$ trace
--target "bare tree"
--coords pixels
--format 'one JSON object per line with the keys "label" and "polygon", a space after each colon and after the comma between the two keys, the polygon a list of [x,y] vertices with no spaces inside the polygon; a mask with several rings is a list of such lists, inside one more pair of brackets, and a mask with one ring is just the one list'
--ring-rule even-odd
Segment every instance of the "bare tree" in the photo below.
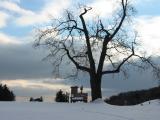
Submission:
{"label": "bare tree", "polygon": [[[150,59],[135,53],[136,48],[137,44],[136,40],[138,35],[131,29],[131,17],[134,12],[133,8],[130,4],[129,0],[121,0],[120,6],[110,20],[106,20],[98,18],[92,21],[90,19],[86,19],[87,13],[93,9],[88,7],[83,7],[83,11],[77,16],[68,11],[66,12],[66,16],[62,19],[54,20],[52,26],[48,28],[39,30],[38,38],[35,43],[35,46],[40,46],[44,45],[50,50],[50,54],[46,57],[52,59],[53,64],[57,70],[66,61],[72,63],[73,69],[83,71],[88,73],[90,77],[91,92],[92,100],[94,100],[98,98],[102,98],[101,87],[102,76],[106,74],[111,74],[118,73],[124,70],[123,68],[124,64],[130,64],[138,67],[144,69],[148,66],[150,66],[157,72],[158,68],[154,65]],[[135,62],[139,58],[144,64],[140,64]]]}

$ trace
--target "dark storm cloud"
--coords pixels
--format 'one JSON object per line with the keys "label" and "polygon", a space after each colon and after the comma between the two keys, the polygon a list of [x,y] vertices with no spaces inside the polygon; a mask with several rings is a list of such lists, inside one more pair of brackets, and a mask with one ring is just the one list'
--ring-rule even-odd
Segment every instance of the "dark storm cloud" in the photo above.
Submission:
{"label": "dark storm cloud", "polygon": [[37,50],[32,47],[32,44],[11,44],[2,44],[4,45],[0,45],[0,79],[19,79],[38,78],[42,78],[51,77],[52,67],[49,63],[42,61],[42,58],[45,57],[45,51],[43,50]]}
{"label": "dark storm cloud", "polygon": [[[49,63],[41,60],[46,56],[46,53],[44,49],[34,49],[31,44],[11,45],[7,44],[9,45],[0,45],[0,78],[1,80],[10,79],[12,80],[17,79],[24,79],[28,80],[39,79],[43,81],[43,79],[48,78],[52,76],[52,65]],[[102,88],[104,88],[104,94],[106,95],[113,94],[107,92],[117,92],[131,90],[143,89],[152,87],[157,85],[158,82],[155,80],[150,71],[141,72],[130,68],[129,72],[129,76],[127,80],[125,77],[122,77],[122,74],[109,75],[105,75],[103,78],[102,83]],[[80,74],[78,79],[76,80],[71,80],[73,79],[63,81],[62,79],[61,83],[63,84],[72,85],[76,85],[80,86],[82,85],[85,87],[90,87],[89,78],[88,74]],[[68,67],[63,67],[64,71],[68,71]],[[48,83],[51,83],[49,82],[54,80],[53,79],[49,79]],[[108,89],[114,90],[110,91],[106,90],[105,92],[106,87]],[[155,60],[158,61],[158,60],[159,59]]]}

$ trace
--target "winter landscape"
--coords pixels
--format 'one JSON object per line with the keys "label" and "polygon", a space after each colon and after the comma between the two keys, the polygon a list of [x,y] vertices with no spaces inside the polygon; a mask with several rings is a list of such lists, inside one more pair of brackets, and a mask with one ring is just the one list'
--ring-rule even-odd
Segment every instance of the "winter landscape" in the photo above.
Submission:
{"label": "winter landscape", "polygon": [[91,120],[160,120],[160,36],[159,32],[160,24],[160,0],[0,0],[0,120]]}

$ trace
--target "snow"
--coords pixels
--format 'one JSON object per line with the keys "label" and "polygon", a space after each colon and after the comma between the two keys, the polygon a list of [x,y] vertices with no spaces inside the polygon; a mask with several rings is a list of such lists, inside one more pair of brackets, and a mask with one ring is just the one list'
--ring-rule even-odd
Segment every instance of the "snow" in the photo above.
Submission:
{"label": "snow", "polygon": [[127,106],[119,106],[109,105],[105,103],[101,100],[97,100],[96,102],[86,103],[49,103],[41,102],[43,103],[35,102],[0,102],[0,120],[51,120],[159,120],[160,118],[160,104],[158,100],[151,101],[150,104],[147,102],[143,103],[143,105]]}
{"label": "snow", "polygon": [[104,103],[104,101],[103,100],[99,98],[99,99],[94,100],[92,103]]}

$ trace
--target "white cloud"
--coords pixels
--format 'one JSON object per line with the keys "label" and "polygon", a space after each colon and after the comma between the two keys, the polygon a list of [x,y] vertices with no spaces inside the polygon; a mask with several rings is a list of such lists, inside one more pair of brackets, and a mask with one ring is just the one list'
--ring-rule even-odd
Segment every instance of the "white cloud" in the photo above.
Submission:
{"label": "white cloud", "polygon": [[159,54],[160,56],[160,36],[159,32],[160,24],[160,16],[142,16],[144,17],[140,17],[137,19],[138,25],[137,23],[136,28],[139,33],[140,38],[142,42],[142,44],[144,47],[144,48],[148,54]]}
{"label": "white cloud", "polygon": [[111,15],[113,12],[114,11],[117,9],[118,5],[116,0],[113,1],[109,0],[96,0],[94,1],[87,6],[89,6],[93,8],[89,16],[90,17],[96,17],[97,15],[101,17],[105,17]]}
{"label": "white cloud", "polygon": [[18,38],[11,36],[7,35],[3,33],[0,33],[0,45],[3,44],[19,44],[23,43],[19,40],[16,39]]}
{"label": "white cloud", "polygon": [[9,15],[5,13],[0,11],[0,28],[2,28],[6,26],[7,22],[8,18],[9,20]]}
{"label": "white cloud", "polygon": [[4,9],[5,10],[9,10],[7,11],[12,12],[23,15],[32,15],[35,13],[31,12],[33,11],[27,10],[21,7],[16,3],[9,1],[1,1],[0,8]]}
{"label": "white cloud", "polygon": [[[56,94],[56,93],[59,89],[63,89],[63,91],[67,91],[70,92],[70,87],[69,85],[65,85],[56,83],[50,84],[52,83],[44,83],[43,81],[39,81],[39,78],[38,80],[24,79],[17,79],[15,80],[1,80],[0,84],[1,83],[3,84],[7,84],[7,86],[12,90],[13,90],[16,95],[16,99],[18,97],[26,96],[25,97],[37,96],[36,97],[42,96],[46,99],[47,99],[46,101],[48,101],[48,99],[46,98],[47,96],[52,98],[52,102],[54,98],[53,98]],[[51,80],[54,81],[56,80]],[[24,98],[23,101],[25,100]],[[29,99],[28,97],[27,99]]]}
{"label": "white cloud", "polygon": [[[43,5],[41,11],[39,11],[37,12],[26,9],[20,6],[20,0],[3,0],[0,5],[0,8],[2,8],[2,10],[6,10],[10,12],[8,13],[15,13],[19,15],[20,16],[14,16],[14,20],[13,20],[17,25],[24,26],[34,25],[39,24],[46,23],[50,21],[52,16],[53,17],[56,18],[62,15],[63,10],[70,8],[72,8],[78,5],[78,3],[83,3],[82,1],[76,0],[75,1],[71,0],[54,0],[52,1],[48,0],[44,0],[45,2],[44,7]],[[86,2],[87,6],[91,6],[93,8],[86,17],[88,18],[92,18],[97,16],[98,15],[101,17],[105,17],[110,15],[114,12],[113,11],[117,9],[117,0],[112,1],[108,0],[94,0],[94,1],[87,3]]]}
{"label": "white cloud", "polygon": [[[3,84],[6,84],[11,87],[20,87],[24,88],[37,89],[46,89],[59,90],[61,88],[66,89],[66,90],[70,88],[69,86],[60,84],[61,83],[57,84],[59,83],[51,83],[53,84],[49,83],[46,83],[42,81],[38,80],[29,80],[19,79],[17,80],[1,80],[2,85]],[[56,82],[56,80],[51,80],[54,81]]]}
{"label": "white cloud", "polygon": [[28,14],[26,15],[27,14],[22,14],[22,16],[17,19],[16,22],[18,24],[22,26],[32,25],[39,24],[43,23],[48,22],[51,20],[51,16],[55,18],[61,15],[59,14],[65,9],[69,7],[70,1],[71,0],[60,0],[58,1],[49,1],[45,4],[44,8],[40,11],[41,12]]}

